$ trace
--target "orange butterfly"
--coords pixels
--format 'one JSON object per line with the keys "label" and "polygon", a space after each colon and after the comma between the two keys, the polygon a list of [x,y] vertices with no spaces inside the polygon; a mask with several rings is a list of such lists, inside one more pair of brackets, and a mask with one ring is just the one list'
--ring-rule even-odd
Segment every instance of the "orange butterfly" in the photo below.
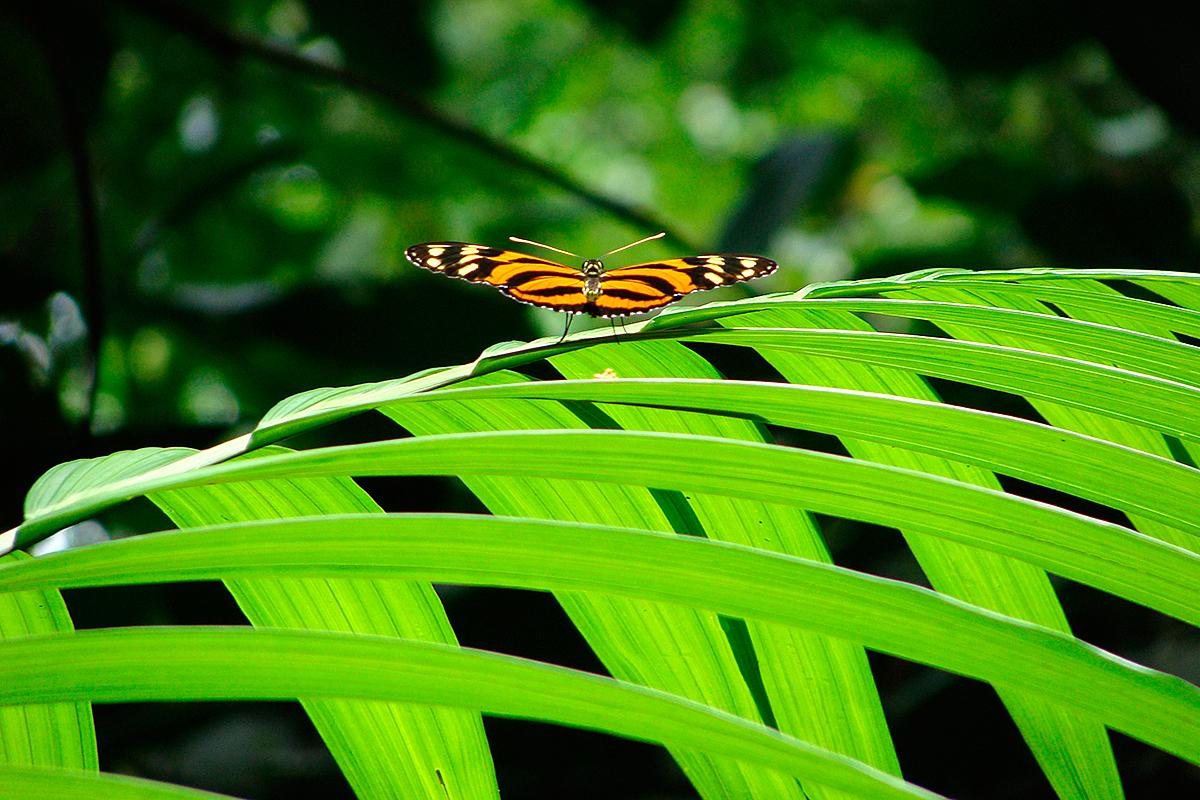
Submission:
{"label": "orange butterfly", "polygon": [[[435,242],[413,245],[404,254],[415,265],[453,277],[491,285],[517,301],[572,314],[586,313],[594,317],[620,317],[642,313],[674,303],[689,293],[711,289],[768,275],[778,269],[775,261],[754,255],[720,254],[664,259],[606,271],[600,259],[586,259],[579,269],[515,251],[459,242]],[[511,236],[511,241],[538,246],[578,258],[576,254],[550,246]],[[609,252],[606,256],[663,236],[659,233]]]}

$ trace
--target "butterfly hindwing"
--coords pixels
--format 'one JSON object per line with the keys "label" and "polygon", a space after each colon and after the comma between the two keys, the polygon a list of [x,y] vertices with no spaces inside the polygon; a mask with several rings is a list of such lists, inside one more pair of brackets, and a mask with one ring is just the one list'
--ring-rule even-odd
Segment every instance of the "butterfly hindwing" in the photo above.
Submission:
{"label": "butterfly hindwing", "polygon": [[583,292],[584,281],[579,272],[571,276],[553,275],[540,275],[500,289],[509,296],[521,302],[558,311],[573,313],[588,313],[589,303]]}
{"label": "butterfly hindwing", "polygon": [[601,278],[601,293],[595,298],[593,315],[607,317],[628,315],[642,313],[668,305],[680,299],[683,295],[674,289],[671,277],[649,273],[623,278],[612,279],[606,272]]}

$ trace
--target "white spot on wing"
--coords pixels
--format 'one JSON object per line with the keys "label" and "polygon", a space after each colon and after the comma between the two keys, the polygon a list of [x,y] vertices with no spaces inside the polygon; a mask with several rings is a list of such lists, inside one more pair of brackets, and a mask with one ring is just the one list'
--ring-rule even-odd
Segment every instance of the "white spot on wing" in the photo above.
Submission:
{"label": "white spot on wing", "polygon": [[745,278],[749,278],[755,276],[755,270],[751,268],[750,269],[746,269],[741,272],[741,276]]}
{"label": "white spot on wing", "polygon": [[707,272],[703,275],[711,284],[718,285],[724,282],[724,278],[720,274],[713,272]]}
{"label": "white spot on wing", "polygon": [[425,260],[425,266],[436,269],[441,267],[442,263],[440,259],[436,257],[430,257]]}
{"label": "white spot on wing", "polygon": [[742,266],[749,268],[755,267],[757,262],[752,259],[745,258],[739,260]]}
{"label": "white spot on wing", "polygon": [[445,249],[444,247],[432,247],[428,249],[428,256],[439,257],[444,253]]}
{"label": "white spot on wing", "polygon": [[479,253],[479,247],[475,246],[468,246],[463,248],[462,253],[464,255],[474,255]]}
{"label": "white spot on wing", "polygon": [[724,266],[724,259],[719,256],[710,256],[706,258],[708,265],[717,266]]}
{"label": "white spot on wing", "polygon": [[469,263],[461,266],[456,270],[456,274],[460,276],[465,276],[470,274],[478,269],[478,265]]}

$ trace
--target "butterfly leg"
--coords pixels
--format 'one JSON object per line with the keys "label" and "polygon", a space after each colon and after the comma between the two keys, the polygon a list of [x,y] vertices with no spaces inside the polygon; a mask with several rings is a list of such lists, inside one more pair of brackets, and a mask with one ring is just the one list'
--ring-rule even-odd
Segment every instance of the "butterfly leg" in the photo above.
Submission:
{"label": "butterfly leg", "polygon": [[616,317],[609,317],[610,321],[610,325],[614,341],[619,343],[620,339],[617,333],[616,324]]}
{"label": "butterfly leg", "polygon": [[566,324],[563,332],[560,338],[556,344],[564,341],[566,336],[569,331],[571,324],[573,320],[574,314],[568,312],[566,315]]}

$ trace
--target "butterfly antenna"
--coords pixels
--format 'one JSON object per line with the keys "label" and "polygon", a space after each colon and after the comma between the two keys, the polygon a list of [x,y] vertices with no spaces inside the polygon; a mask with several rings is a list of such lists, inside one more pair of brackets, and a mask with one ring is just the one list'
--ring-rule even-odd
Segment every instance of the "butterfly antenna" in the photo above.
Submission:
{"label": "butterfly antenna", "polygon": [[509,239],[514,242],[536,246],[577,258],[581,258],[577,254],[552,246],[519,237],[510,236]]}
{"label": "butterfly antenna", "polygon": [[625,250],[646,242],[658,239],[664,237],[666,232],[659,232],[659,233],[645,237],[632,243],[608,252],[605,256],[611,255]]}

